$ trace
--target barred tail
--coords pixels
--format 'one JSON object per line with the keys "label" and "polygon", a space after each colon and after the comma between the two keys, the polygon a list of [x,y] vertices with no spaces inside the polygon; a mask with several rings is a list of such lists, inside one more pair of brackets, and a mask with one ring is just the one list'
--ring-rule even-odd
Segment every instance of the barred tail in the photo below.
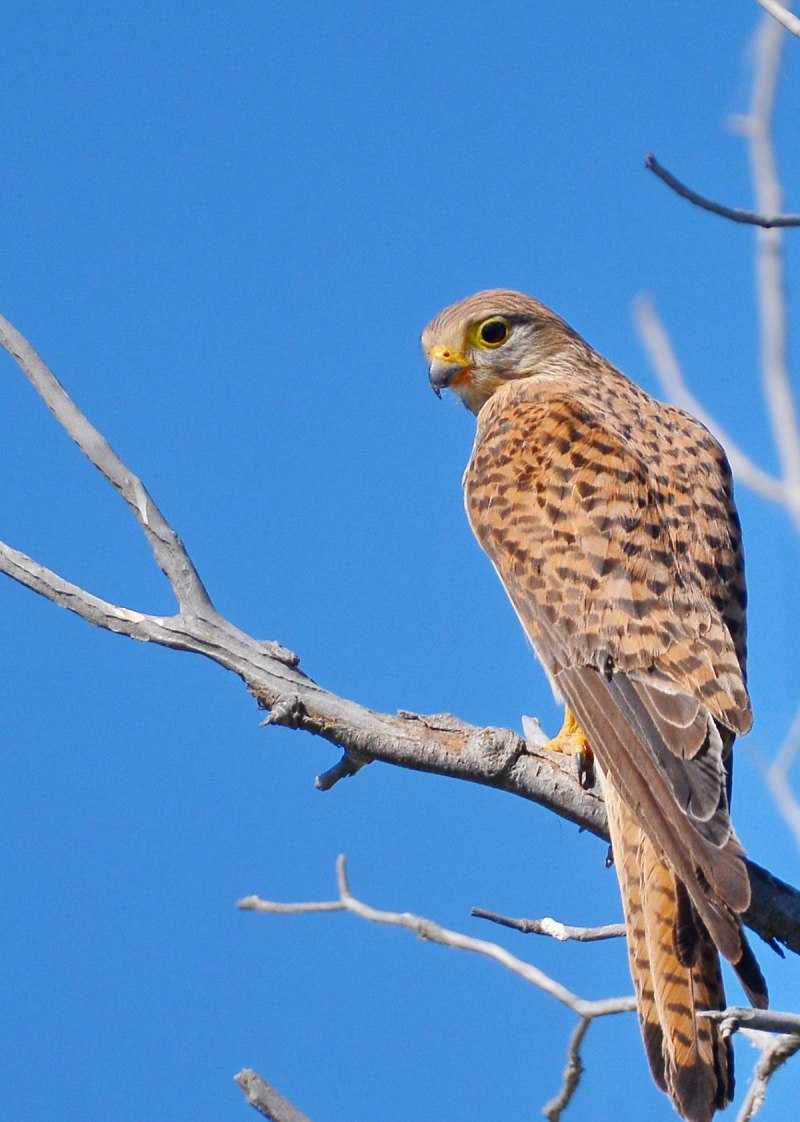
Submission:
{"label": "barred tail", "polygon": [[669,1095],[678,1113],[689,1122],[710,1122],[714,1112],[731,1102],[734,1083],[731,1041],[723,1038],[716,1023],[696,1015],[702,1011],[726,1008],[717,949],[696,916],[684,887],[650,842],[607,778],[605,792],[614,859],[619,881],[626,924],[629,961],[636,992],[639,1019],[647,1057],[656,1084]]}

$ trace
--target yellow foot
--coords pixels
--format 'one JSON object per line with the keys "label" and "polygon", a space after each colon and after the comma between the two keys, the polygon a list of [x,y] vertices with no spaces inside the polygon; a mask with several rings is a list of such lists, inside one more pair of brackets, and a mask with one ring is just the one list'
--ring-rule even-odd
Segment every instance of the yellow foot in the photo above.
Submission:
{"label": "yellow foot", "polygon": [[568,754],[573,757],[579,781],[582,787],[591,787],[594,781],[593,766],[593,753],[587,740],[571,710],[567,707],[562,727],[558,734],[546,743],[545,747],[552,751]]}

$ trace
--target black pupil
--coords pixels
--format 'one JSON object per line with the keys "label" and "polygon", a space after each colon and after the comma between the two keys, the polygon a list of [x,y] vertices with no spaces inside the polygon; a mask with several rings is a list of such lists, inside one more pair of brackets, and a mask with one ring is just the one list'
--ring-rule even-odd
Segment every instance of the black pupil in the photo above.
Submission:
{"label": "black pupil", "polygon": [[501,321],[490,321],[483,326],[481,330],[481,336],[484,342],[491,344],[496,344],[502,342],[507,336],[507,325]]}

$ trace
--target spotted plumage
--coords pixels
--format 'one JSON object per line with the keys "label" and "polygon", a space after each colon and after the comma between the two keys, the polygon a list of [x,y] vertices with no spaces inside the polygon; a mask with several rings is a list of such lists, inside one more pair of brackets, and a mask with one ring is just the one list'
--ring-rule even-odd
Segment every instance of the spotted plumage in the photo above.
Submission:
{"label": "spotted plumage", "polygon": [[655,400],[590,348],[565,322],[538,302],[515,292],[492,289],[447,308],[428,325],[422,337],[434,389],[451,388],[479,418],[475,446],[464,477],[465,507],[474,533],[491,559],[558,696],[563,698],[594,753],[603,780],[643,1037],[654,1078],[689,1122],[705,1122],[733,1096],[732,1052],[714,1024],[696,1013],[725,1006],[717,950],[734,965],[752,1002],[766,1005],[766,988],[737,918],[750,902],[749,880],[728,810],[730,751],[736,735],[748,731],[752,719],[746,684],[746,597],[740,529],[727,459],[714,437],[691,415]]}

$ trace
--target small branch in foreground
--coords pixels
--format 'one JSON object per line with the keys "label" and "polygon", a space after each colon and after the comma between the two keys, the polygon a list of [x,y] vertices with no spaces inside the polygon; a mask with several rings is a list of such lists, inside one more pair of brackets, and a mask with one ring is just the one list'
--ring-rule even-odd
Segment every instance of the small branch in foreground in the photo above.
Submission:
{"label": "small branch in foreground", "polygon": [[800,1037],[774,1035],[746,1031],[747,1038],[762,1052],[754,1068],[752,1082],[736,1118],[736,1122],[749,1122],[758,1112],[764,1104],[768,1083],[775,1072],[792,1056],[800,1049]]}
{"label": "small branch in foreground", "polygon": [[732,208],[702,196],[684,184],[658,162],[654,154],[648,153],[645,159],[645,167],[650,170],[676,193],[698,207],[740,224],[754,225],[767,229],[781,227],[800,227],[800,214],[763,215],[755,212],[739,208]]}
{"label": "small branch in foreground", "polygon": [[763,1010],[746,1007],[730,1007],[722,1011],[707,1011],[698,1013],[699,1016],[722,1023],[728,1032],[734,1032],[741,1028],[784,1034],[800,1037],[800,1014],[769,1010]]}
{"label": "small branch in foreground", "polygon": [[[580,1017],[570,1037],[561,1090],[542,1109],[549,1122],[558,1122],[577,1089],[583,1069],[580,1049],[590,1023],[596,1018],[631,1011],[636,1007],[634,997],[604,999],[592,1001],[581,998],[531,964],[516,957],[497,944],[473,938],[441,926],[429,919],[406,912],[388,912],[371,907],[354,896],[348,884],[345,856],[337,858],[336,871],[339,895],[337,900],[317,902],[279,903],[252,896],[240,900],[237,906],[241,909],[281,915],[341,911],[348,911],[368,921],[406,928],[422,939],[455,949],[468,950],[490,958],[574,1011]],[[700,1014],[721,1023],[725,1033],[733,1033],[741,1029],[751,1037],[758,1028],[795,1035],[788,1038],[796,1043],[796,1047],[770,1048],[769,1057],[781,1056],[780,1063],[800,1047],[800,1015],[734,1007]],[[622,934],[617,925],[596,929],[570,928],[552,921],[509,920],[474,908],[473,913],[496,920],[508,926],[537,931],[559,938],[576,938],[582,941]],[[779,1063],[767,1070],[767,1060],[762,1056],[762,1097],[770,1076]]]}
{"label": "small branch in foreground", "polygon": [[346,859],[342,854],[337,860],[336,871],[339,894],[339,900],[322,902],[280,903],[265,900],[257,896],[249,896],[237,902],[239,909],[274,914],[293,914],[344,910],[371,922],[401,927],[413,932],[421,939],[452,948],[480,954],[500,964],[582,1016],[591,1017],[627,1012],[635,1008],[634,997],[606,999],[594,1001],[581,998],[531,964],[518,958],[496,943],[474,938],[443,927],[429,919],[406,912],[391,912],[377,909],[361,901],[351,893],[347,880]]}
{"label": "small branch in foreground", "polygon": [[800,18],[793,14],[783,5],[776,0],[756,0],[757,3],[786,29],[793,34],[800,37]]}
{"label": "small branch in foreground", "polygon": [[[756,274],[760,337],[762,384],[784,483],[793,502],[796,522],[800,517],[800,434],[795,396],[788,364],[788,320],[781,229],[758,229],[756,241]],[[747,140],[756,205],[762,210],[777,212],[783,208],[783,195],[772,136],[772,122],[785,37],[779,26],[771,18],[764,18],[756,40],[756,64],[749,112],[735,122]]]}
{"label": "small branch in foreground", "polygon": [[559,941],[569,941],[590,942],[625,936],[625,925],[621,923],[592,927],[581,927],[567,925],[549,917],[539,919],[511,918],[480,908],[473,907],[470,914],[478,918],[482,918],[506,927],[514,929],[526,934],[531,933],[548,936]]}
{"label": "small branch in foreground", "polygon": [[233,1077],[244,1094],[247,1102],[271,1122],[310,1122],[307,1116],[298,1110],[283,1096],[252,1069],[245,1069]]}
{"label": "small branch in foreground", "polygon": [[343,779],[352,777],[370,761],[358,762],[349,753],[345,752],[337,763],[315,778],[315,787],[321,791],[330,790],[335,784]]}
{"label": "small branch in foreground", "polygon": [[591,1018],[584,1017],[580,1019],[573,1030],[568,1044],[567,1063],[563,1073],[563,1083],[559,1093],[542,1107],[542,1115],[550,1122],[559,1122],[563,1112],[569,1104],[576,1090],[584,1070],[580,1052],[581,1045],[591,1023]]}
{"label": "small branch in foreground", "polygon": [[544,1113],[551,1122],[557,1122],[576,1091],[583,1068],[580,1059],[580,1046],[591,1021],[599,1017],[629,1012],[635,1009],[634,996],[593,1000],[581,998],[531,964],[516,957],[498,944],[474,938],[443,927],[429,919],[406,912],[388,912],[371,907],[355,897],[349,887],[345,857],[340,855],[335,866],[339,895],[338,900],[321,902],[279,903],[264,900],[257,896],[248,896],[236,904],[241,909],[273,914],[306,914],[310,912],[348,911],[368,921],[402,927],[415,933],[419,938],[455,949],[470,951],[490,958],[574,1011],[580,1018],[570,1040],[563,1085],[558,1095],[545,1106]]}
{"label": "small branch in foreground", "polygon": [[213,610],[208,594],[194,566],[178,536],[166,520],[140,479],[128,470],[102,434],[92,425],[70,397],[53,373],[28,341],[8,320],[0,315],[0,344],[17,363],[63,428],[127,503],[149,543],[158,564],[169,580],[182,611],[201,612]]}

